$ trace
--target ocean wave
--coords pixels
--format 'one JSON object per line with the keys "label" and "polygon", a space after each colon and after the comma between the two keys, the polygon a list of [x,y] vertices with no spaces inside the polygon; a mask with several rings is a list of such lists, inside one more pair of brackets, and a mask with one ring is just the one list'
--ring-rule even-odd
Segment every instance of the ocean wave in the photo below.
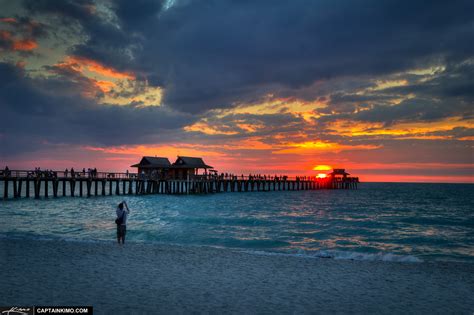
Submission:
{"label": "ocean wave", "polygon": [[261,255],[276,255],[301,257],[310,258],[326,259],[345,260],[368,261],[400,262],[407,263],[420,263],[425,262],[419,258],[412,255],[401,255],[390,253],[364,253],[349,251],[327,250],[322,250],[316,251],[309,253],[302,251],[298,253],[269,252],[263,251],[258,251],[244,250],[244,252]]}
{"label": "ocean wave", "polygon": [[364,253],[349,251],[323,250],[316,253],[316,257],[323,258],[330,258],[346,260],[376,261],[399,262],[421,263],[423,260],[419,258],[412,255],[402,255],[390,253],[381,253],[383,252],[375,253]]}
{"label": "ocean wave", "polygon": [[[269,240],[249,240],[245,241],[245,247],[242,243],[227,240],[223,242],[209,242],[183,243],[178,241],[166,240],[143,240],[131,239],[126,242],[132,244],[152,246],[164,246],[217,248],[225,250],[234,250],[251,254],[264,255],[290,256],[297,257],[319,259],[366,261],[399,262],[404,263],[422,263],[426,260],[413,255],[404,255],[387,252],[368,253],[343,250],[336,250],[332,249],[324,250],[304,250],[302,249],[297,252],[279,251],[278,248],[283,244],[275,244],[275,241]],[[40,235],[33,233],[0,233],[0,240],[51,241],[74,243],[105,244],[116,244],[115,238],[83,238],[54,235]],[[466,260],[462,255],[456,258],[450,256],[436,257],[428,257],[426,261],[474,263],[474,260]],[[263,244],[266,249],[261,249]]]}

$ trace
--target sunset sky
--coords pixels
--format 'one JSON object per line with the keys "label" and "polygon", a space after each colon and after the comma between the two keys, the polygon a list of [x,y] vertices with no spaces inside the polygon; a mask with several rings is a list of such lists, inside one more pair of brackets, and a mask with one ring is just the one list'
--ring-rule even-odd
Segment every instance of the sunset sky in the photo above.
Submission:
{"label": "sunset sky", "polygon": [[22,1],[0,0],[0,167],[7,165],[12,169],[50,168],[55,169],[97,167],[99,171],[124,171],[145,155],[167,157],[173,162],[177,155],[204,157],[206,162],[222,172],[315,175],[322,170],[313,170],[317,165],[343,168],[367,181],[474,182],[474,1],[392,1],[368,0],[354,1],[322,0],[306,1],[188,0],[54,1],[40,0]]}

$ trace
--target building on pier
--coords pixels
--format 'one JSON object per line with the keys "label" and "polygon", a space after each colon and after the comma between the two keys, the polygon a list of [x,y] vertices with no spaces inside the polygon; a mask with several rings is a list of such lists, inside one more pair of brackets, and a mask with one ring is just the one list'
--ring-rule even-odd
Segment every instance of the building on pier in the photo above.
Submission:
{"label": "building on pier", "polygon": [[176,179],[190,179],[195,178],[199,176],[199,170],[203,170],[203,174],[207,175],[209,169],[213,169],[213,167],[208,165],[204,162],[202,158],[196,157],[190,157],[178,156],[176,161],[171,165],[170,170],[170,174],[171,178]]}
{"label": "building on pier", "polygon": [[350,174],[345,171],[345,169],[333,169],[333,171],[327,175],[331,178],[332,181],[337,180],[342,181],[346,181],[348,177]]}
{"label": "building on pier", "polygon": [[138,174],[144,176],[151,178],[167,178],[168,174],[171,164],[168,158],[162,157],[154,157],[144,156],[139,163],[130,166],[138,169]]}
{"label": "building on pier", "polygon": [[138,168],[138,175],[144,177],[151,179],[192,179],[200,176],[199,172],[201,169],[203,174],[207,174],[209,170],[214,168],[206,164],[201,157],[192,157],[178,156],[175,162],[172,165],[167,158],[161,157],[148,157],[144,156],[140,162],[131,166]]}

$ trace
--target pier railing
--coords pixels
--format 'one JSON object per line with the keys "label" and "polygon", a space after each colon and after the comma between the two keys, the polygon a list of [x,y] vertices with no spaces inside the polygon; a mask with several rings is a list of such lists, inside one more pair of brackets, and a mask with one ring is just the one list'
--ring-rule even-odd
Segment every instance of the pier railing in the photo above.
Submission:
{"label": "pier railing", "polygon": [[[165,180],[176,179],[169,176],[143,174],[128,172],[105,172],[83,171],[74,171],[40,170],[0,170],[0,178],[45,178],[51,179],[58,178],[83,179],[87,178],[104,179],[131,179],[154,180]],[[298,176],[276,175],[244,175],[222,174],[202,174],[189,176],[191,180],[276,180],[281,181],[290,180],[319,180],[320,178],[313,176]],[[187,180],[187,178],[180,178],[183,180]]]}
{"label": "pier railing", "polygon": [[0,175],[0,182],[3,186],[3,199],[26,197],[34,196],[36,198],[44,197],[73,196],[97,196],[129,194],[200,194],[226,192],[277,191],[294,190],[343,189],[357,189],[358,177],[349,177],[339,178],[335,177],[319,178],[311,176],[298,176],[260,175],[240,176],[225,174],[216,175],[212,174],[194,175],[190,178],[182,179],[154,176],[147,176],[147,174],[86,171],[74,172],[43,170],[1,170]]}
{"label": "pier railing", "polygon": [[72,172],[47,170],[0,170],[0,178],[10,177],[11,178],[46,178],[50,179],[57,178],[74,178],[78,179],[83,178],[89,178],[106,179],[113,178],[118,179],[133,178],[137,178],[138,174],[134,173],[102,172],[76,171]]}

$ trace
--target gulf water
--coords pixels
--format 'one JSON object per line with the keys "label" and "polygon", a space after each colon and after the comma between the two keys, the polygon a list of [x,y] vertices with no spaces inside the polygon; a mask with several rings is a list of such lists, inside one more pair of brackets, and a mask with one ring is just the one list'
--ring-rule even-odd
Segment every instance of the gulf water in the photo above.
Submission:
{"label": "gulf water", "polygon": [[168,244],[216,246],[243,250],[263,254],[285,254],[327,258],[418,262],[429,261],[453,261],[474,262],[474,185],[458,184],[362,183],[357,190],[335,190],[225,193],[202,195],[170,195],[74,197],[62,197],[37,200],[27,199],[0,201],[0,238],[45,239],[60,239],[82,242],[116,242],[115,210],[118,203],[125,199],[131,210],[128,223],[127,242],[164,243]]}

